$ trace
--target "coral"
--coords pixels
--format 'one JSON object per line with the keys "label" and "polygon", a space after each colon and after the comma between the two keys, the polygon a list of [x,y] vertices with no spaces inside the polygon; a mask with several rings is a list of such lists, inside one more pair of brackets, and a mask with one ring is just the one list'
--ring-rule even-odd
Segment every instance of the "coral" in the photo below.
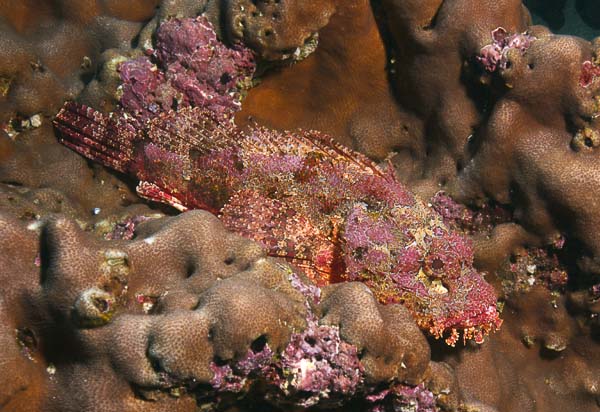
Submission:
{"label": "coral", "polygon": [[[200,405],[227,403],[230,391],[263,393],[272,405],[286,405],[294,402],[312,404],[335,399],[341,404],[352,400],[352,395],[392,380],[409,388],[425,384],[436,397],[441,394],[428,374],[439,366],[430,362],[428,344],[405,308],[381,306],[363,285],[349,283],[329,287],[321,293],[284,264],[268,258],[257,244],[226,231],[217,218],[203,211],[192,211],[177,217],[147,220],[136,227],[134,239],[107,241],[81,230],[74,221],[56,215],[29,225],[3,214],[0,235],[3,282],[12,285],[2,290],[2,317],[0,338],[6,345],[3,354],[4,374],[0,375],[3,411],[160,410],[194,411]],[[234,371],[247,377],[245,384],[232,382]],[[256,382],[276,382],[265,389]],[[334,312],[348,315],[343,320],[334,318]],[[373,340],[387,343],[374,348]],[[398,402],[408,394],[398,392]],[[362,322],[368,320],[369,330]],[[34,264],[40,253],[39,265]]]}
{"label": "coral", "polygon": [[[593,411],[597,408],[600,371],[598,367],[598,340],[590,335],[594,320],[588,312],[588,320],[572,318],[574,306],[581,305],[581,310],[590,311],[589,296],[570,297],[553,295],[542,287],[536,287],[532,292],[523,294],[508,301],[503,313],[505,320],[503,328],[489,342],[476,348],[469,348],[461,354],[455,354],[444,359],[456,368],[459,384],[469,402],[494,405],[495,409],[479,408],[485,411],[550,411],[559,408],[580,411]],[[578,303],[570,303],[567,311],[567,302],[572,299]]]}
{"label": "coral", "polygon": [[218,41],[212,26],[204,16],[194,19],[173,19],[162,24],[156,32],[156,50],[146,50],[153,55],[157,68],[148,57],[142,57],[121,63],[119,67],[122,83],[120,105],[126,112],[144,121],[174,107],[194,106],[206,108],[222,116],[239,109],[241,97],[239,93],[242,87],[250,81],[254,71],[253,56],[247,48],[239,46],[235,49],[228,48]]}
{"label": "coral", "polygon": [[344,397],[350,398],[364,382],[364,369],[359,359],[357,347],[341,340],[338,326],[319,325],[317,316],[312,311],[311,304],[319,304],[320,289],[305,283],[295,274],[290,271],[289,278],[293,287],[304,295],[307,310],[305,331],[291,334],[289,343],[278,358],[266,343],[263,348],[250,349],[246,356],[235,363],[233,368],[229,365],[219,366],[214,363],[211,367],[216,372],[211,384],[215,389],[236,392],[241,391],[251,375],[265,380],[267,384],[279,388],[281,392],[272,396],[279,396],[279,402],[296,404],[305,407],[313,406],[326,400],[327,404],[341,404]]}
{"label": "coral", "polygon": [[[453,189],[460,201],[470,201],[487,197],[513,208],[513,215],[525,229],[542,243],[551,244],[559,237],[564,237],[566,250],[577,249],[579,268],[585,272],[597,271],[595,259],[598,242],[588,228],[595,227],[596,214],[589,208],[596,191],[593,184],[595,172],[594,163],[589,161],[594,155],[597,105],[596,100],[598,85],[591,76],[589,85],[582,84],[582,71],[593,52],[593,45],[576,38],[553,35],[537,28],[536,39],[525,53],[508,53],[510,66],[493,75],[493,88],[505,88],[489,113],[488,126],[483,127],[475,138],[480,142],[467,167],[459,175]],[[508,159],[501,167],[489,163],[492,158]],[[579,179],[584,175],[590,177],[589,181]]]}
{"label": "coral", "polygon": [[209,14],[215,15],[214,20],[223,22],[222,33],[232,42],[242,42],[257,52],[261,57],[271,60],[291,58],[298,60],[309,50],[314,50],[313,43],[319,30],[328,23],[330,18],[336,11],[337,2],[332,0],[322,1],[317,3],[307,0],[287,1],[251,0],[236,0],[230,1],[214,0],[209,2],[207,9]]}
{"label": "coral", "polygon": [[0,7],[2,37],[0,51],[0,126],[16,118],[25,119],[37,114],[52,116],[65,100],[74,98],[83,91],[98,67],[103,50],[129,47],[144,21],[152,16],[157,0],[142,0],[131,2],[126,6],[119,6],[116,1],[106,0],[91,3],[74,0],[65,0],[56,2],[4,2]]}
{"label": "coral", "polygon": [[51,213],[60,213],[78,220],[82,225],[89,226],[100,225],[113,214],[119,218],[123,215],[145,215],[153,213],[149,208],[137,202],[137,197],[127,184],[104,170],[92,168],[78,156],[72,156],[71,151],[58,144],[53,130],[48,122],[44,122],[39,128],[23,131],[14,140],[0,135],[0,202],[3,211],[26,221],[45,216]]}
{"label": "coral", "polygon": [[[308,59],[280,70],[270,70],[260,76],[261,83],[249,91],[242,109],[236,116],[236,123],[243,127],[259,124],[280,130],[293,130],[297,128],[319,130],[334,137],[340,142],[378,160],[384,160],[391,148],[399,149],[401,145],[415,154],[420,150],[415,139],[405,139],[406,147],[398,143],[398,137],[410,133],[404,127],[411,114],[399,112],[397,103],[389,86],[389,78],[386,70],[389,61],[379,29],[369,0],[324,1],[310,4],[309,11],[321,6],[321,16],[330,16],[318,25],[325,24],[318,32],[318,47]],[[290,30],[303,29],[312,23],[301,20],[288,25]],[[283,7],[294,7],[308,2],[282,2],[278,3]],[[260,1],[257,8],[270,3],[272,8],[274,2]],[[413,161],[407,157],[406,166],[410,170]],[[260,15],[255,20],[262,21]],[[317,25],[310,30],[317,30]]]}
{"label": "coral", "polygon": [[[571,37],[554,35],[533,25],[519,0],[390,1],[256,2],[186,0],[82,1],[42,1],[1,2],[0,95],[0,197],[2,242],[1,343],[0,403],[2,410],[137,410],[194,410],[216,400],[223,410],[265,409],[260,381],[236,393],[214,393],[209,382],[216,376],[209,364],[203,385],[177,381],[160,370],[161,388],[136,385],[127,374],[129,361],[107,361],[107,349],[125,341],[123,353],[144,353],[142,328],[133,328],[90,343],[84,335],[107,331],[130,315],[92,282],[72,293],[65,286],[59,291],[73,297],[58,306],[72,308],[77,301],[82,317],[68,315],[58,326],[39,298],[41,269],[49,266],[37,248],[40,238],[23,227],[57,212],[74,218],[79,227],[105,237],[125,237],[100,244],[128,245],[171,225],[164,219],[134,220],[157,215],[132,194],[133,182],[123,175],[110,173],[58,145],[48,120],[69,97],[106,112],[113,111],[121,98],[122,69],[138,59],[158,65],[158,59],[145,53],[156,48],[154,32],[165,19],[194,18],[205,11],[219,37],[232,45],[245,40],[259,59],[288,59],[260,73],[262,83],[250,90],[234,120],[240,127],[257,124],[282,130],[301,128],[321,130],[377,161],[391,160],[400,179],[426,199],[441,189],[451,196],[438,196],[430,202],[443,217],[445,226],[471,236],[474,266],[484,271],[504,303],[504,327],[484,344],[452,350],[431,340],[432,358],[452,363],[459,375],[433,361],[424,374],[427,345],[419,334],[407,336],[403,321],[394,320],[402,305],[378,306],[362,284],[341,284],[322,288],[322,304],[312,307],[321,325],[337,326],[341,340],[355,346],[366,376],[375,387],[354,396],[359,405],[343,405],[349,410],[426,408],[432,392],[438,409],[454,410],[458,392],[451,383],[458,384],[466,398],[463,409],[495,412],[572,410],[593,411],[598,406],[598,337],[600,333],[598,297],[596,182],[595,155],[599,140],[597,126],[597,40],[590,43]],[[499,57],[509,66],[488,72],[477,58],[500,26],[510,35],[526,34],[537,37],[526,51],[509,49]],[[242,346],[235,358],[210,360],[236,386],[235,373],[259,369],[270,356],[262,338]],[[127,298],[138,316],[162,316],[162,305],[175,295],[134,289]],[[183,248],[170,247],[165,260],[137,259],[154,263],[154,269],[144,267],[133,278],[151,284],[180,264]],[[161,189],[160,183],[139,185],[150,198],[168,199],[183,210],[180,200]],[[147,156],[176,168],[180,159],[150,145]],[[577,1],[578,12],[591,25],[596,15],[594,1]],[[538,13],[565,2],[572,12],[575,1],[542,2],[524,1]],[[398,263],[413,269],[421,258],[413,249]],[[68,247],[71,263],[81,269],[80,248]],[[161,336],[173,335],[193,324],[186,317],[181,328],[166,328]],[[426,274],[435,276],[439,259],[427,259]],[[240,292],[219,302],[225,308],[250,289],[240,288]],[[234,164],[214,160],[209,166],[231,170]],[[369,265],[380,264],[380,255],[368,252]],[[376,232],[353,240],[372,243]],[[382,383],[394,375],[399,383],[394,388]],[[274,402],[282,409],[294,409],[279,397]],[[323,397],[313,409],[331,406]],[[401,389],[405,398],[384,396]],[[430,381],[430,375],[443,376],[443,383]],[[415,362],[409,348],[420,348]],[[282,354],[288,339],[273,354]],[[106,264],[97,270],[110,274]],[[73,274],[68,264],[60,269]],[[232,26],[243,21],[247,28]],[[277,163],[268,165],[280,173]],[[359,223],[370,228],[369,219]]]}

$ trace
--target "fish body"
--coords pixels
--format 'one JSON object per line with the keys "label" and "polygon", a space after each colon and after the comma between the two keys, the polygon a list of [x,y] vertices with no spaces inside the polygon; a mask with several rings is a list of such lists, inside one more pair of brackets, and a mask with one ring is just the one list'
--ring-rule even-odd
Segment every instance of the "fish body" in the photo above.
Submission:
{"label": "fish body", "polygon": [[67,103],[55,119],[55,124],[65,145],[87,157],[140,180],[137,189],[142,197],[171,205],[181,211],[199,208],[214,212],[230,230],[263,244],[269,255],[284,258],[300,268],[319,286],[342,281],[364,281],[382,303],[402,303],[409,308],[422,328],[454,345],[461,330],[464,337],[482,341],[485,334],[498,328],[500,323],[493,289],[473,267],[473,251],[468,239],[450,231],[432,208],[411,194],[398,180],[392,167],[377,165],[365,156],[337,143],[329,137],[317,132],[281,132],[259,127],[241,131],[229,118],[198,107],[186,107],[161,113],[145,122],[118,112],[108,115],[75,103]]}

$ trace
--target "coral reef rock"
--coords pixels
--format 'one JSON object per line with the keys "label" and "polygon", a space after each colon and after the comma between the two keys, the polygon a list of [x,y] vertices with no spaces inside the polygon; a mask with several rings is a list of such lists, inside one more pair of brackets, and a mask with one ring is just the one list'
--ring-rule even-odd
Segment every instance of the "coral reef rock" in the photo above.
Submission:
{"label": "coral reef rock", "polygon": [[381,306],[363,284],[347,283],[320,290],[282,263],[267,257],[259,245],[226,231],[217,218],[204,211],[192,211],[177,217],[149,220],[138,225],[133,240],[105,240],[81,230],[74,221],[56,215],[27,225],[3,213],[0,233],[3,292],[0,340],[3,344],[0,402],[5,411],[75,411],[160,410],[195,411],[198,404],[225,405],[246,393],[262,394],[274,404],[312,405],[324,401],[348,402],[356,394],[362,400],[380,383],[395,382],[396,402],[404,402],[416,386],[428,393],[434,404],[459,399],[454,387],[442,364],[430,363],[428,344],[406,309],[401,306]]}

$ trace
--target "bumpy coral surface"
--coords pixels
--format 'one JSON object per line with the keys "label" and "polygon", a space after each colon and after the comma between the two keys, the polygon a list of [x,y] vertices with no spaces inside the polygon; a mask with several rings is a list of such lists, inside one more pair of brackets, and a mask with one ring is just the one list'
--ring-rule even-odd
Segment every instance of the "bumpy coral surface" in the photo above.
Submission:
{"label": "bumpy coral surface", "polygon": [[437,387],[441,384],[452,392],[455,388],[432,377],[428,345],[405,308],[378,305],[370,292],[361,284],[345,284],[320,291],[283,264],[265,257],[261,247],[225,230],[215,216],[197,210],[175,218],[155,219],[139,224],[133,240],[106,241],[81,230],[74,221],[56,216],[26,224],[3,214],[0,235],[2,250],[2,282],[7,282],[17,270],[22,276],[2,291],[3,372],[0,376],[3,410],[14,411],[196,410],[197,404],[228,404],[232,391],[241,396],[262,381],[266,398],[274,405],[311,405],[335,401],[340,404],[351,400],[354,393],[370,393],[379,384],[393,379],[396,402],[410,402],[412,388],[428,392],[433,400],[446,397]]}
{"label": "bumpy coral surface", "polygon": [[125,3],[112,0],[105,0],[94,2],[83,2],[76,0],[63,0],[55,2],[42,1],[2,2],[0,9],[2,35],[0,41],[0,126],[4,128],[16,119],[26,119],[37,114],[51,116],[61,106],[65,99],[72,99],[88,87],[96,71],[108,60],[105,51],[120,49],[124,51],[129,49],[135,36],[153,14],[158,0],[137,0]]}

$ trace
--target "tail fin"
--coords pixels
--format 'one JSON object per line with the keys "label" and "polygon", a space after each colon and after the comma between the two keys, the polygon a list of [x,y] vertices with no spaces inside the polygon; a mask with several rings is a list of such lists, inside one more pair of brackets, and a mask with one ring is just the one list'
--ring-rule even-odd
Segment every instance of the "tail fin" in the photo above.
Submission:
{"label": "tail fin", "polygon": [[72,102],[67,102],[55,118],[54,125],[61,135],[60,139],[61,143],[84,156],[123,173],[127,173],[133,156],[136,133],[134,125],[129,123],[118,116],[113,117],[104,114],[90,107]]}

